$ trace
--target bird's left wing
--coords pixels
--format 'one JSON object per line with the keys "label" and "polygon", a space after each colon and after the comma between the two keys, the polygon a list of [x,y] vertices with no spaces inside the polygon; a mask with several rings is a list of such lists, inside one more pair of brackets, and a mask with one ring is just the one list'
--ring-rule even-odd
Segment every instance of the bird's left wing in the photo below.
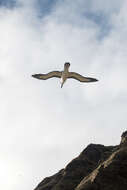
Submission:
{"label": "bird's left wing", "polygon": [[88,77],[85,77],[77,73],[73,72],[69,72],[69,74],[68,78],[72,78],[80,81],[81,82],[94,82],[99,81],[97,79]]}
{"label": "bird's left wing", "polygon": [[33,77],[41,80],[45,80],[53,77],[61,78],[62,72],[58,71],[54,71],[50,72],[46,74],[35,74],[31,76]]}

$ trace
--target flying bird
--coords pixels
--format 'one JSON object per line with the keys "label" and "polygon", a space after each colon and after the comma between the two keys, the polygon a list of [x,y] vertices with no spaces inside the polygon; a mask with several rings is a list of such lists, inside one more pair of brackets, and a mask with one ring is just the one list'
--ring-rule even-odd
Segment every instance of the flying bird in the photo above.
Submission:
{"label": "flying bird", "polygon": [[53,71],[46,74],[35,74],[31,76],[37,79],[44,80],[55,77],[58,78],[62,79],[61,80],[61,88],[62,88],[64,83],[65,83],[66,80],[70,78],[75,79],[81,82],[94,82],[98,81],[97,79],[88,77],[85,77],[75,72],[69,72],[70,63],[68,62],[67,61],[64,65],[64,70],[62,71]]}

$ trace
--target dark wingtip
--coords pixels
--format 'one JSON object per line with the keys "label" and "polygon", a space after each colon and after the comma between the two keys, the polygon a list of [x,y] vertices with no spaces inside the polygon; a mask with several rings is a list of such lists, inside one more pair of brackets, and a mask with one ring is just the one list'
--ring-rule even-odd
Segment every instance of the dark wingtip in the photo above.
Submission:
{"label": "dark wingtip", "polygon": [[92,79],[92,82],[96,82],[100,80],[97,79]]}
{"label": "dark wingtip", "polygon": [[37,76],[38,75],[35,74],[31,75],[31,77],[36,78]]}

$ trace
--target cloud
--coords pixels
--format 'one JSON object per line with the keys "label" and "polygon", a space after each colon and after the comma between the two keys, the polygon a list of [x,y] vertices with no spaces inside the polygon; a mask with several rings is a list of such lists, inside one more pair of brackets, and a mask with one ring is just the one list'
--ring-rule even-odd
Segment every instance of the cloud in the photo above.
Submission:
{"label": "cloud", "polygon": [[[71,159],[79,154],[87,144],[91,143],[114,144],[118,144],[120,139],[120,135],[126,127],[126,98],[127,94],[126,83],[127,80],[126,73],[127,68],[126,63],[127,58],[126,53],[127,42],[126,33],[127,18],[126,15],[126,1],[110,1],[110,7],[108,2],[96,0],[96,7],[94,1],[84,1],[78,0],[74,3],[73,1],[56,1],[53,5],[48,4],[49,11],[40,14],[41,8],[37,5],[35,1],[25,1],[21,0],[16,2],[20,5],[13,9],[8,9],[1,7],[0,12],[0,76],[0,84],[1,88],[0,99],[0,111],[1,131],[0,142],[2,146],[0,154],[1,158],[1,178],[7,179],[2,181],[0,188],[18,190],[22,189],[27,190],[35,187],[42,178],[53,174],[66,165]],[[45,81],[38,81],[31,78],[31,74],[43,72],[45,73],[51,70],[62,70],[65,61],[71,61],[71,71],[76,71],[87,76],[98,78],[99,82],[95,84],[82,84],[74,80],[68,80],[61,90],[60,83],[58,79],[54,79]],[[105,23],[102,19],[106,20],[106,27],[111,26],[109,32],[103,34],[103,28]],[[103,37],[98,39],[101,30]],[[42,12],[45,4],[42,0]],[[98,14],[102,16],[97,18]]]}
{"label": "cloud", "polygon": [[16,1],[14,0],[1,0],[0,3],[0,7],[13,8],[16,6]]}

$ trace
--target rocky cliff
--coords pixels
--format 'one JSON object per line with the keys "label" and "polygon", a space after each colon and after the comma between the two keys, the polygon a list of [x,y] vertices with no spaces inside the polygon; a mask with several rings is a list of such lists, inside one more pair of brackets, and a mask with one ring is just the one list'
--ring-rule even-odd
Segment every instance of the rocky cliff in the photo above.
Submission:
{"label": "rocky cliff", "polygon": [[98,144],[92,144],[88,145],[86,149],[76,158],[71,161],[66,167],[54,175],[50,177],[45,178],[35,189],[36,190],[126,190],[127,188],[127,131],[125,131],[122,135],[120,144],[116,146],[106,146]]}

